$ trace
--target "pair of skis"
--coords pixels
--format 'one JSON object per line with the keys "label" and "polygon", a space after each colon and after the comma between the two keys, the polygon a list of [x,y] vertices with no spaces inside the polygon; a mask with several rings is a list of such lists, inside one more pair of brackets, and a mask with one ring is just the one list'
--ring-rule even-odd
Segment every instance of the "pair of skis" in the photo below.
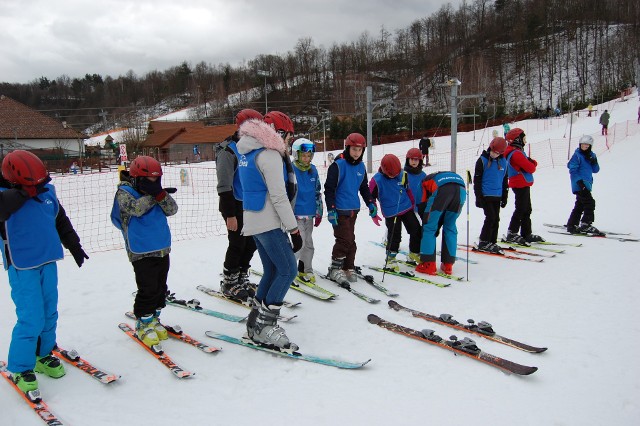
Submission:
{"label": "pair of skis", "polygon": [[[22,392],[13,381],[12,374],[7,370],[7,366],[4,361],[0,361],[0,373],[21,396],[30,407],[47,425],[54,426],[61,426],[64,424],[58,416],[53,413],[43,399],[39,390],[33,391],[26,393]],[[88,361],[80,357],[76,350],[67,350],[57,347],[52,351],[53,354],[67,363],[77,368],[99,382],[105,384],[113,383],[120,378],[120,376],[106,372],[88,362]]]}
{"label": "pair of skis", "polygon": [[[217,290],[205,286],[199,285],[195,288],[210,296],[218,298],[232,303],[247,309],[251,309],[251,306],[239,301],[228,297],[221,292]],[[282,322],[288,322],[292,320],[298,315],[288,316],[279,315],[278,320]],[[297,307],[301,302],[294,303],[283,301],[283,306],[290,308]]]}
{"label": "pair of skis", "polygon": [[[448,340],[437,335],[433,330],[427,329],[420,331],[385,320],[371,313],[367,318],[370,323],[393,332],[428,343],[487,364],[500,369],[505,372],[520,375],[530,375],[539,369],[535,367],[522,365],[482,351],[472,339],[466,337],[460,340],[455,336],[451,336]],[[468,326],[460,324],[449,315],[444,314],[439,317],[404,307],[391,299],[389,306],[398,311],[406,311],[417,317],[477,335],[515,348],[534,353],[544,352],[547,348],[536,348],[496,334],[490,324],[483,322],[476,324],[471,320]]]}
{"label": "pair of skis", "polygon": [[568,233],[566,225],[561,225],[544,223],[544,227],[545,226],[556,229],[561,229],[564,231],[549,231],[549,232],[558,234],[567,235],[586,237],[602,238],[613,239],[622,242],[640,242],[640,239],[631,236],[631,233],[614,232],[604,231],[600,231],[600,233]]}
{"label": "pair of skis", "polygon": [[[333,301],[338,295],[314,283],[310,282],[302,281],[297,276],[291,284],[290,288],[294,290],[320,300],[327,301]],[[255,275],[262,276],[263,272],[252,269],[251,268],[250,272]]]}

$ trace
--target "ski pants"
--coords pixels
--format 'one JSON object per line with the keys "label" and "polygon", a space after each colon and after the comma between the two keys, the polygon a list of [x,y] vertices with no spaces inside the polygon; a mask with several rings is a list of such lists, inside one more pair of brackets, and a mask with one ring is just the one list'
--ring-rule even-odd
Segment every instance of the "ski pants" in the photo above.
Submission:
{"label": "ski pants", "polygon": [[300,272],[313,273],[313,267],[312,262],[314,254],[314,247],[312,235],[314,226],[313,226],[315,217],[311,216],[304,217],[298,217],[297,220],[298,227],[303,243],[302,248],[294,255],[298,263],[298,271]]}
{"label": "ski pants", "polygon": [[259,302],[263,302],[267,305],[282,305],[285,296],[297,274],[296,260],[293,251],[288,235],[279,228],[259,234],[253,235],[262,264],[264,272],[257,289],[256,298]]}
{"label": "ski pants", "polygon": [[515,208],[508,229],[511,233],[516,233],[520,232],[520,235],[525,238],[532,234],[532,229],[531,218],[532,208],[530,192],[530,187],[525,187],[521,188],[512,188],[515,195]]}
{"label": "ski pants", "polygon": [[332,259],[344,258],[343,266],[343,270],[354,269],[355,257],[357,249],[357,245],[355,239],[355,223],[358,215],[358,211],[350,211],[350,215],[338,215],[338,226],[333,227],[335,242],[332,252]]}
{"label": "ski pants", "polygon": [[576,197],[576,202],[568,220],[567,225],[577,226],[581,222],[591,224],[594,222],[594,212],[596,203],[590,191],[586,190],[582,190],[575,193]]}
{"label": "ski pants", "polygon": [[138,290],[134,302],[134,313],[137,318],[147,315],[153,315],[159,310],[166,306],[167,281],[170,264],[170,259],[168,254],[163,257],[146,257],[133,262],[132,264],[134,269],[136,282]]}
{"label": "ski pants", "polygon": [[17,322],[13,329],[8,358],[8,370],[15,373],[20,373],[35,368],[36,356],[47,356],[56,345],[56,331],[58,316],[57,304],[58,300],[58,288],[57,263],[51,262],[32,269],[18,270],[11,264],[8,269],[9,283],[11,287],[11,296],[16,308]]}
{"label": "ski pants", "polygon": [[247,272],[250,267],[250,262],[256,250],[256,245],[254,239],[250,236],[245,236],[241,234],[243,222],[242,206],[240,202],[240,207],[236,216],[238,227],[236,231],[228,231],[228,246],[223,265],[224,269],[233,273],[240,271]]}
{"label": "ski pants", "polygon": [[420,249],[421,259],[422,262],[435,262],[436,258],[436,239],[442,227],[443,235],[441,245],[441,257],[442,263],[447,263],[451,264],[455,263],[456,252],[457,248],[457,230],[456,221],[460,214],[463,206],[466,200],[466,194],[464,188],[459,185],[450,183],[440,187],[428,200],[423,217],[422,238]]}
{"label": "ski pants", "polygon": [[479,239],[482,241],[496,243],[498,235],[500,218],[500,209],[501,197],[484,197],[484,202],[483,207],[485,218]]}
{"label": "ski pants", "polygon": [[388,231],[387,234],[388,247],[390,252],[398,252],[401,241],[403,224],[409,236],[409,244],[410,252],[415,253],[420,253],[420,246],[422,230],[417,217],[412,209],[397,216],[385,218],[385,222]]}

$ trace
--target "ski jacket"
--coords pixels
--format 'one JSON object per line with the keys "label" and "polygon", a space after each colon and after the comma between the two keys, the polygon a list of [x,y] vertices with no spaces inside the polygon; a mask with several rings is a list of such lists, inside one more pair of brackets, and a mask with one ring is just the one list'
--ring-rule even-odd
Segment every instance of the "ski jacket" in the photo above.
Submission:
{"label": "ski jacket", "polygon": [[295,216],[323,216],[323,211],[321,189],[321,185],[318,172],[316,166],[311,163],[309,170],[304,171],[298,168],[294,163],[294,168],[298,189],[295,201],[294,212]]}
{"label": "ski jacket", "polygon": [[526,155],[523,150],[510,145],[506,149],[504,155],[508,164],[507,170],[508,176],[508,184],[510,188],[520,188],[532,186],[534,182],[533,174],[536,170],[537,162]]}
{"label": "ski jacket", "polygon": [[433,195],[437,193],[438,188],[448,184],[454,184],[465,187],[464,179],[454,172],[446,171],[442,172],[438,172],[427,175],[422,182],[422,196],[419,203],[425,203]]}
{"label": "ski jacket", "polygon": [[414,203],[413,197],[408,190],[407,173],[403,171],[397,177],[391,178],[379,171],[372,178],[369,184],[369,189],[374,200],[377,198],[380,202],[380,210],[385,218],[401,215],[413,209]]}
{"label": "ski jacket", "polygon": [[429,138],[423,137],[419,142],[419,148],[423,155],[429,154],[428,153],[428,152],[431,146],[431,142]]}
{"label": "ski jacket", "polygon": [[254,235],[277,229],[282,229],[292,233],[297,229],[297,222],[293,212],[293,202],[297,191],[296,176],[287,153],[287,148],[282,138],[267,124],[258,120],[247,120],[240,127],[238,132],[240,139],[237,144],[239,156],[238,169],[244,190],[244,221],[242,234],[246,236]]}
{"label": "ski jacket", "polygon": [[344,156],[335,160],[328,169],[327,176],[324,187],[325,200],[328,210],[337,210],[339,215],[352,215],[354,211],[359,211],[361,206],[358,196],[358,191],[367,206],[374,201],[369,190],[366,169],[360,158],[358,161],[351,162]]}
{"label": "ski jacket", "polygon": [[570,174],[571,186],[572,192],[575,194],[581,190],[578,181],[582,180],[586,188],[590,191],[592,191],[593,181],[593,173],[598,173],[600,169],[596,154],[590,150],[584,151],[578,147],[575,151],[567,165]]}
{"label": "ski jacket", "polygon": [[495,159],[491,158],[489,150],[485,150],[478,159],[476,163],[474,177],[474,191],[476,198],[489,197],[498,197],[502,199],[506,199],[508,190],[507,165],[507,160],[501,155]]}
{"label": "ski jacket", "polygon": [[605,112],[600,116],[599,123],[604,126],[608,126],[610,117],[610,114],[607,112]]}

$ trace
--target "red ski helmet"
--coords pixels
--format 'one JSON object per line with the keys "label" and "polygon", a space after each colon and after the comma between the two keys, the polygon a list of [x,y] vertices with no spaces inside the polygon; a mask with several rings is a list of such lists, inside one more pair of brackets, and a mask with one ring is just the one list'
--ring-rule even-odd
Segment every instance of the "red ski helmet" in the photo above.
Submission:
{"label": "red ski helmet", "polygon": [[507,143],[505,139],[501,137],[496,137],[490,142],[489,146],[490,150],[499,154],[503,154],[507,146]]}
{"label": "red ski helmet", "polygon": [[514,128],[509,131],[506,135],[506,141],[511,145],[517,146],[524,147],[525,143],[526,143],[525,139],[525,135],[524,131],[520,128]]}
{"label": "red ski helmet", "polygon": [[423,155],[419,148],[412,148],[408,150],[406,156],[407,159],[417,159],[419,160],[423,159]]}
{"label": "red ski helmet", "polygon": [[358,133],[350,133],[345,140],[345,145],[348,146],[362,147],[366,147],[366,140],[364,136]]}
{"label": "red ski helmet", "polygon": [[264,122],[271,125],[275,129],[273,130],[294,134],[294,126],[292,120],[285,114],[281,112],[277,111],[272,111],[267,113],[264,117]]}
{"label": "red ski helmet", "polygon": [[16,150],[7,154],[3,160],[2,165],[2,174],[7,181],[13,184],[25,186],[35,186],[45,181],[48,177],[48,173],[44,164],[36,155],[30,152],[22,150]]}
{"label": "red ski helmet", "polygon": [[160,162],[153,158],[148,156],[139,156],[131,162],[130,167],[130,176],[135,178],[138,177],[159,177],[163,174]]}
{"label": "red ski helmet", "polygon": [[396,155],[392,154],[386,154],[382,159],[380,168],[383,173],[388,176],[392,178],[396,177],[401,172],[402,168],[400,161]]}
{"label": "red ski helmet", "polygon": [[249,119],[252,119],[263,120],[263,118],[262,114],[255,110],[251,109],[243,109],[236,114],[235,118],[235,122],[238,127],[245,121]]}

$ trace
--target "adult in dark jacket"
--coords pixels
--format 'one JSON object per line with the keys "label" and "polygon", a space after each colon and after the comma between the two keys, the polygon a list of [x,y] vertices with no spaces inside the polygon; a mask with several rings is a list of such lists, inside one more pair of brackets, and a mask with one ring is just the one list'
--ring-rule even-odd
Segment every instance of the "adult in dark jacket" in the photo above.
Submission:
{"label": "adult in dark jacket", "polygon": [[601,134],[604,135],[608,135],[608,126],[610,118],[610,113],[609,115],[608,110],[605,110],[603,114],[600,117],[599,123],[600,123],[602,127]]}
{"label": "adult in dark jacket", "polygon": [[429,150],[432,145],[431,141],[430,140],[427,136],[428,135],[424,135],[419,142],[419,148],[422,153],[424,157],[424,167],[432,165],[429,162]]}
{"label": "adult in dark jacket", "polygon": [[574,153],[567,165],[570,173],[572,191],[576,197],[576,201],[567,223],[567,230],[571,233],[599,233],[600,231],[591,225],[594,221],[595,201],[592,195],[593,179],[593,173],[598,173],[600,169],[596,154],[592,152],[593,138],[588,135],[583,135],[579,141],[579,146]]}
{"label": "adult in dark jacket", "polygon": [[[223,265],[223,280],[221,284],[221,290],[224,295],[233,300],[243,303],[248,304],[255,294],[255,288],[250,284],[248,276],[249,274],[250,262],[256,250],[254,238],[242,234],[243,222],[243,191],[238,172],[238,162],[237,143],[239,139],[237,131],[220,144],[216,157],[217,190],[219,198],[219,209],[222,216],[225,220],[228,234],[228,246]],[[245,121],[251,119],[260,120],[264,119],[260,113],[251,109],[242,109],[236,116],[236,123],[238,127]]]}
{"label": "adult in dark jacket", "polygon": [[476,200],[476,207],[483,209],[485,216],[484,223],[480,235],[480,239],[477,249],[494,253],[501,252],[500,247],[496,245],[500,219],[500,208],[506,208],[508,193],[507,162],[503,155],[507,146],[505,139],[501,137],[495,137],[491,142],[487,150],[483,152],[476,162],[474,177],[474,192]]}
{"label": "adult in dark jacket", "polygon": [[56,345],[56,332],[58,316],[58,286],[57,262],[65,257],[62,246],[69,249],[79,267],[89,258],[81,247],[80,240],[56,195],[55,187],[49,183],[51,179],[42,161],[31,152],[16,150],[6,155],[2,163],[2,176],[0,180],[0,234],[4,248],[2,252],[4,268],[8,274],[11,296],[16,308],[17,321],[12,333],[7,366],[17,387],[25,393],[39,389],[34,370],[56,379],[66,374],[64,367],[52,352]]}

